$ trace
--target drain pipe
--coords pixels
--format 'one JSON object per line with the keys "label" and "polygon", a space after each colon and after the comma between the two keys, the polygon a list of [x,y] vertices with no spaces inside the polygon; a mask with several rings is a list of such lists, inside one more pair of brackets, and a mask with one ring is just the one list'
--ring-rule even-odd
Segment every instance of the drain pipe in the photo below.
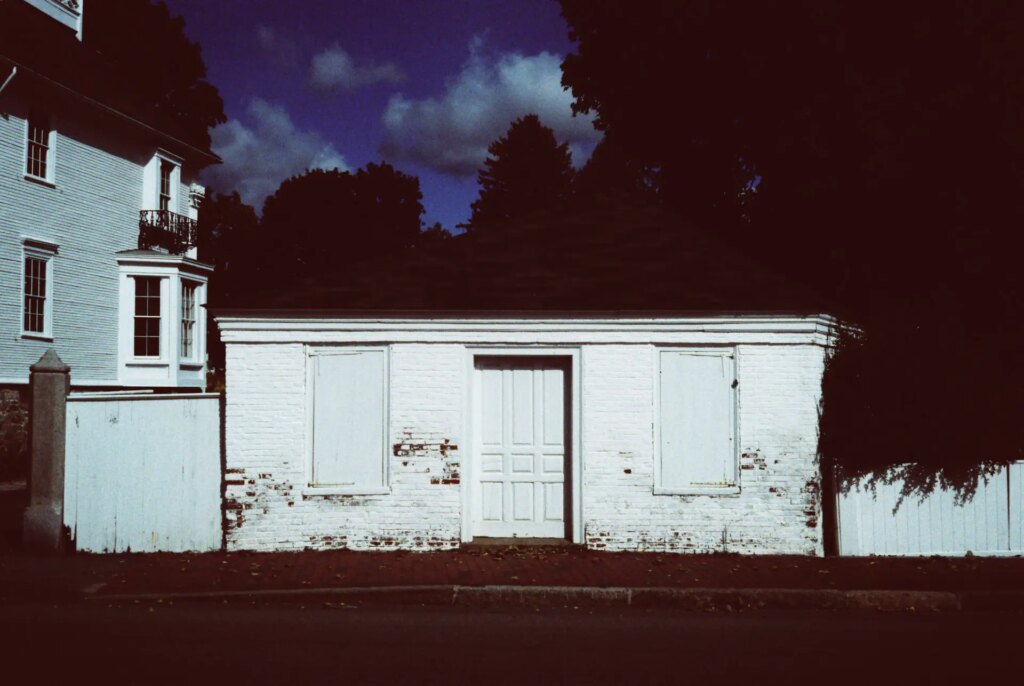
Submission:
{"label": "drain pipe", "polygon": [[17,73],[17,67],[12,65],[12,69],[10,73],[0,86],[0,95],[2,93]]}

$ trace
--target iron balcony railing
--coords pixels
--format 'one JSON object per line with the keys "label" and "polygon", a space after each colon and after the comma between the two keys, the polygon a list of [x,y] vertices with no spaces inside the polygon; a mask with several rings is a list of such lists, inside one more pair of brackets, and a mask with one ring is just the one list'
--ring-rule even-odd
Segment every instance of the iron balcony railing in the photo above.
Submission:
{"label": "iron balcony railing", "polygon": [[168,210],[144,210],[140,212],[139,237],[139,247],[143,249],[162,248],[173,254],[183,254],[191,248],[197,246],[197,222],[193,219]]}

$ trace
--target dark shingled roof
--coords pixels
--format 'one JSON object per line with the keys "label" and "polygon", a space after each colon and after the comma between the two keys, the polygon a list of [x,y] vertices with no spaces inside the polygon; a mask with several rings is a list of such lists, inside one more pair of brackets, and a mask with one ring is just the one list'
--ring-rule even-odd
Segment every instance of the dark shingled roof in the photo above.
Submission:
{"label": "dark shingled roof", "polygon": [[483,311],[685,313],[767,313],[816,314],[829,312],[828,304],[815,293],[778,275],[770,267],[735,253],[722,239],[655,208],[605,204],[584,209],[540,214],[501,228],[474,232],[384,259],[365,263],[330,281],[308,282],[286,293],[250,294],[245,300],[227,304],[229,309],[308,310],[442,311],[451,312]]}

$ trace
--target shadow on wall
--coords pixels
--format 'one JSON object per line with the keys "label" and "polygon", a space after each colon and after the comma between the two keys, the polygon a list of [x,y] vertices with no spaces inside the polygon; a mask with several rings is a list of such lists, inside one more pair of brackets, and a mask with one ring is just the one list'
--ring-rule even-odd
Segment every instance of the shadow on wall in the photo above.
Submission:
{"label": "shadow on wall", "polygon": [[27,391],[16,389],[0,389],[0,552],[19,546],[21,536],[22,514],[28,503],[28,492],[26,485],[30,468],[29,447],[29,408]]}
{"label": "shadow on wall", "polygon": [[28,398],[26,393],[18,389],[0,389],[0,483],[27,480],[29,469],[28,435],[29,425]]}

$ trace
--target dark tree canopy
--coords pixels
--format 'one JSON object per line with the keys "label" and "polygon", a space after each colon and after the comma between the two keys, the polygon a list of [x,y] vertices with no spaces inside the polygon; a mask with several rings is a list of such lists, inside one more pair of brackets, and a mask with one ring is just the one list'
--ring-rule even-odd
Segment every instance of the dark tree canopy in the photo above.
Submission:
{"label": "dark tree canopy", "polygon": [[[208,308],[222,307],[232,299],[254,287],[255,283],[254,264],[261,254],[262,248],[258,238],[259,220],[253,208],[242,201],[238,193],[222,194],[210,189],[199,214],[198,237],[198,251],[200,259],[215,268],[208,289]],[[220,339],[219,328],[210,321],[207,328],[207,351],[210,369],[214,376],[213,389],[219,385],[216,379],[224,380],[222,376],[225,364],[224,347]]]}
{"label": "dark tree canopy", "polygon": [[847,476],[881,472],[906,461],[920,464],[912,487],[939,478],[969,490],[977,473],[998,462],[1023,457],[1024,429],[1012,410],[1024,381],[1024,302],[1014,246],[1024,214],[1024,5],[993,0],[939,0],[928,4],[822,0],[795,2],[696,0],[560,0],[577,49],[563,63],[563,82],[575,95],[577,111],[596,113],[597,123],[634,161],[658,170],[659,196],[690,218],[733,237],[739,247],[832,296],[840,312],[863,326],[861,338],[844,337],[826,374],[822,443],[822,458],[840,464]]}
{"label": "dark tree canopy", "polygon": [[230,298],[233,290],[248,287],[243,273],[261,251],[257,238],[259,221],[254,209],[242,201],[237,191],[227,194],[218,193],[211,189],[202,205],[199,215],[198,234],[198,251],[202,261],[215,267],[215,275],[211,281],[208,299],[211,306],[218,306]]}
{"label": "dark tree canopy", "polygon": [[386,253],[411,248],[419,234],[423,209],[418,177],[406,175],[383,162],[369,165],[353,174],[348,172],[315,170],[287,179],[264,203],[261,232],[266,253],[260,272],[287,281],[337,277],[349,266]]}
{"label": "dark tree canopy", "polygon": [[416,248],[429,247],[445,243],[452,237],[452,233],[439,222],[436,222],[430,226],[423,229],[417,238],[416,243]]}
{"label": "dark tree canopy", "polygon": [[184,33],[184,19],[172,16],[163,1],[154,4],[146,0],[88,0],[83,31],[83,44],[100,53],[114,71],[111,80],[117,82],[120,93],[129,94],[140,108],[154,108],[159,116],[176,124],[189,141],[204,147],[209,147],[208,129],[226,120],[222,100],[216,88],[206,81],[206,68],[199,45],[190,41]]}
{"label": "dark tree canopy", "polygon": [[658,202],[657,191],[660,184],[657,170],[640,162],[610,138],[605,137],[596,146],[587,162],[576,174],[574,180],[574,195],[577,201],[585,202],[598,196],[628,198],[649,203]]}
{"label": "dark tree canopy", "polygon": [[550,128],[543,126],[536,115],[530,114],[515,120],[505,135],[492,143],[488,149],[489,154],[477,178],[481,187],[479,197],[472,205],[472,215],[464,228],[471,230],[494,226],[539,210],[550,209],[566,202],[570,198],[573,175],[570,152],[566,143],[559,144]]}

